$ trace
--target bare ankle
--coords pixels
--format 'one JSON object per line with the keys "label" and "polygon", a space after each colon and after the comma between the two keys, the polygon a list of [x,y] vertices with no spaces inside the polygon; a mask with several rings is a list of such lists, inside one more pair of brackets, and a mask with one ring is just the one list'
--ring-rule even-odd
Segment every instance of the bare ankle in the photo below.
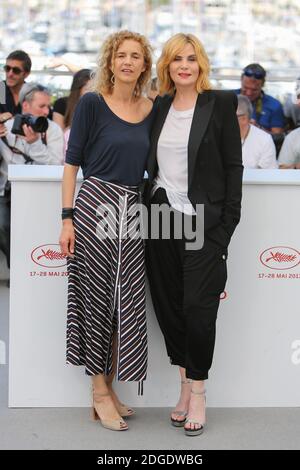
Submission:
{"label": "bare ankle", "polygon": [[94,388],[93,393],[94,401],[101,401],[110,398],[111,396],[109,392],[110,391],[96,390]]}

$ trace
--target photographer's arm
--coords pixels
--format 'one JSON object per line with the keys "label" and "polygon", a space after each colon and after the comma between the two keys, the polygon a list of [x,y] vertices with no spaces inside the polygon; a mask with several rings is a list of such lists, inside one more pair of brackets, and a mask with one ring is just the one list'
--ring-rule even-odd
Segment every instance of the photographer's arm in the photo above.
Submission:
{"label": "photographer's arm", "polygon": [[74,74],[82,68],[84,68],[66,60],[62,57],[53,57],[55,58],[51,58],[49,62],[46,66],[46,68],[56,68],[63,65],[64,66],[68,68],[68,70]]}
{"label": "photographer's arm", "polygon": [[2,112],[4,113],[0,113],[0,123],[3,124],[7,121],[13,117],[13,115],[11,113],[7,112]]}

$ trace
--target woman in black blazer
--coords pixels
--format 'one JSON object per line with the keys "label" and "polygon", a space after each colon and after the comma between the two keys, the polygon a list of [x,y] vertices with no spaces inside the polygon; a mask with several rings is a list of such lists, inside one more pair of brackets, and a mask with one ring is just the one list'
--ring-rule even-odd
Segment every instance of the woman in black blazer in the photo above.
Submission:
{"label": "woman in black blazer", "polygon": [[[224,289],[227,277],[227,247],[240,217],[243,167],[239,128],[236,115],[237,99],[233,92],[212,90],[209,80],[209,62],[203,46],[194,35],[180,33],[172,37],[165,45],[157,65],[157,72],[160,90],[157,116],[154,124],[148,164],[149,184],[146,197],[153,218],[154,205],[165,205],[174,212],[169,224],[171,235],[164,238],[162,220],[159,225],[159,239],[149,236],[146,249],[147,268],[154,309],[165,340],[167,351],[171,364],[179,366],[181,381],[181,391],[179,400],[171,416],[171,423],[178,427],[184,426],[186,436],[202,434],[205,418],[205,393],[204,384],[212,363],[215,338],[215,328],[220,296]],[[181,221],[190,223],[196,233],[195,244],[188,243],[190,236],[183,232],[179,239],[176,233],[179,214]]]}

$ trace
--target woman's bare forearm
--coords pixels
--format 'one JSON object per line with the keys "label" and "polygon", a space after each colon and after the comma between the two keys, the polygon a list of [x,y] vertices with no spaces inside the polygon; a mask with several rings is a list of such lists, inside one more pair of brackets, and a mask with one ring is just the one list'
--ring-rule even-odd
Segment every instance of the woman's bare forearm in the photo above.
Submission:
{"label": "woman's bare forearm", "polygon": [[[71,208],[73,207],[77,173],[78,173],[79,167],[73,165],[65,164],[64,169],[62,184],[62,207],[67,208]],[[64,219],[63,224],[72,222],[72,219]]]}

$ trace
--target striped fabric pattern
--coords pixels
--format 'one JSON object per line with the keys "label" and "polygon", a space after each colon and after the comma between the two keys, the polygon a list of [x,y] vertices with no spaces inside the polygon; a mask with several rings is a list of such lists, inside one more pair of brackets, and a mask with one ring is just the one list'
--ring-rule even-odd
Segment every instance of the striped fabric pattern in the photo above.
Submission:
{"label": "striped fabric pattern", "polygon": [[[109,374],[113,371],[112,356],[112,342],[113,332],[117,334],[117,352],[116,375],[119,381],[142,381],[146,379],[147,365],[147,339],[145,305],[145,274],[143,241],[140,237],[130,238],[130,234],[136,233],[139,227],[139,218],[135,211],[138,200],[138,188],[105,182],[95,177],[88,177],[83,183],[76,199],[74,214],[75,244],[75,258],[68,258],[68,304],[67,327],[67,364],[84,365],[86,375]],[[104,234],[104,229],[99,226],[99,221],[103,220],[103,209],[108,203],[110,208],[105,214],[111,230],[115,227],[115,237],[98,237]]]}

